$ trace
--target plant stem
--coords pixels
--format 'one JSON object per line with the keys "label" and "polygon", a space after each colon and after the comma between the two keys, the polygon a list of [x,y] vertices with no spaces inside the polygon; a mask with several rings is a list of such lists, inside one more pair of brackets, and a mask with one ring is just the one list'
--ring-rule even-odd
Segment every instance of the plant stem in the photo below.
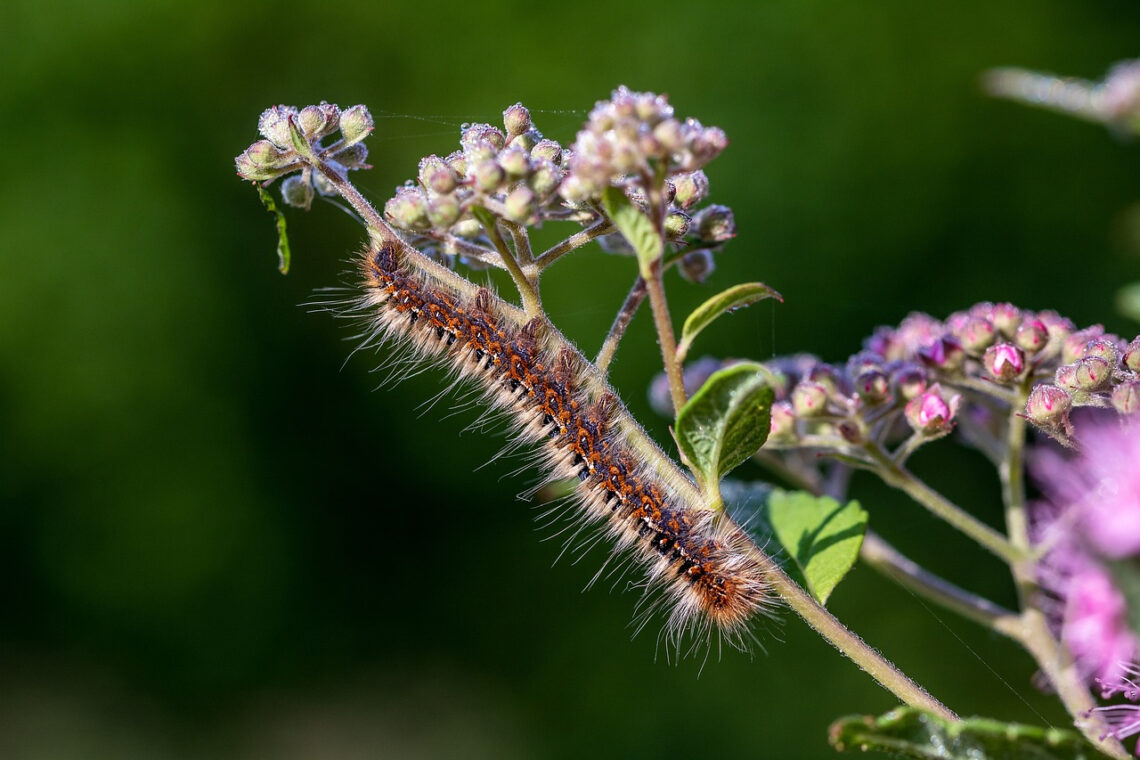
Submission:
{"label": "plant stem", "polygon": [[797,584],[767,555],[756,548],[757,559],[761,561],[766,578],[776,593],[816,632],[905,704],[935,713],[944,719],[957,720],[957,716],[845,626]]}
{"label": "plant stem", "polygon": [[605,376],[619,344],[629,324],[646,296],[647,290],[645,280],[639,276],[635,281],[618,312],[595,361],[595,367]]}
{"label": "plant stem", "polygon": [[537,256],[534,260],[539,270],[544,269],[562,256],[588,243],[597,237],[612,232],[614,228],[608,219],[604,217],[591,226],[568,237]]}
{"label": "plant stem", "polygon": [[1092,710],[1096,705],[1072,656],[1053,634],[1044,613],[1037,604],[1039,591],[1029,537],[1025,498],[1024,467],[1024,452],[1026,440],[1026,421],[1021,415],[1033,381],[1028,377],[1018,388],[1007,420],[1006,453],[999,466],[1009,541],[1024,555],[1010,565],[1023,612],[1021,616],[1022,642],[1048,678],[1068,712],[1073,716],[1078,727],[1093,744],[1111,756],[1121,758],[1129,757],[1119,742],[1112,738],[1100,740],[1108,729]]}
{"label": "plant stem", "polygon": [[864,448],[876,462],[874,470],[886,483],[903,491],[920,504],[1000,558],[1012,565],[1027,556],[1027,552],[1013,544],[1000,533],[977,519],[947,499],[890,458],[881,448],[875,445],[869,445]]}
{"label": "plant stem", "polygon": [[541,315],[543,311],[536,284],[524,274],[514,254],[508,247],[499,232],[495,216],[485,208],[476,208],[474,212],[501,258],[505,267],[510,274],[519,292],[523,308],[527,315],[533,318]]}
{"label": "plant stem", "polygon": [[382,216],[345,177],[322,161],[318,159],[314,167],[335,186],[342,197],[354,208],[364,221],[371,236],[389,242],[394,242],[399,240],[398,236],[384,220]]}
{"label": "plant stem", "polygon": [[658,259],[650,264],[644,277],[660,345],[664,366],[669,383],[675,414],[684,406],[687,398],[683,383],[683,378],[680,365],[676,359],[676,342],[664,290],[662,261]]}
{"label": "plant stem", "polygon": [[930,572],[899,552],[890,544],[872,531],[868,530],[865,534],[859,557],[870,566],[917,594],[946,608],[1010,638],[1020,639],[1020,622],[1018,614],[1006,609],[984,598],[969,592]]}

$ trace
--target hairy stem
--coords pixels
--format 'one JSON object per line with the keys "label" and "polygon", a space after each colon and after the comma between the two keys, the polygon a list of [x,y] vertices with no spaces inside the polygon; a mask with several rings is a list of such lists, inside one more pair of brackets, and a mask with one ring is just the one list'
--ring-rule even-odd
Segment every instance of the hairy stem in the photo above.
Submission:
{"label": "hairy stem", "polygon": [[662,260],[658,260],[650,264],[645,281],[663,359],[664,367],[668,378],[675,415],[684,405],[687,398],[683,383],[683,378],[680,365],[676,359],[676,341],[664,290]]}
{"label": "hairy stem", "polygon": [[591,226],[570,236],[538,255],[534,260],[539,270],[544,269],[564,255],[585,245],[596,238],[614,231],[614,227],[608,219],[603,217]]}
{"label": "hairy stem", "polygon": [[877,465],[874,470],[886,483],[903,491],[931,512],[975,541],[980,545],[1011,565],[1023,559],[1028,554],[1022,548],[1014,545],[1002,534],[978,520],[912,474],[904,467],[894,462],[879,446],[869,445],[865,448]]}
{"label": "hairy stem", "polygon": [[1103,751],[1112,756],[1123,758],[1128,756],[1120,743],[1112,738],[1101,741],[1108,729],[1092,710],[1096,705],[1072,656],[1052,633],[1044,613],[1038,604],[1040,593],[1036,580],[1035,566],[1030,543],[1025,499],[1024,454],[1026,439],[1026,421],[1021,415],[1033,381],[1029,377],[1018,387],[1007,421],[1006,452],[999,466],[1007,528],[1011,542],[1024,556],[1010,565],[1023,612],[1021,616],[1022,642],[1046,675],[1066,708],[1086,737]]}
{"label": "hairy stem", "polygon": [[772,560],[757,549],[758,554],[765,569],[765,575],[774,590],[810,627],[905,704],[932,712],[948,720],[958,720],[956,715],[845,626],[797,584]]}
{"label": "hairy stem", "polygon": [[524,310],[529,317],[536,317],[541,315],[543,311],[536,282],[526,276],[522,270],[514,254],[506,244],[499,232],[495,216],[485,208],[477,208],[472,211],[482,225],[492,243],[499,254],[505,267],[510,274],[519,292]]}
{"label": "hairy stem", "polygon": [[872,531],[867,530],[860,552],[860,558],[870,566],[915,593],[946,608],[1010,638],[1020,639],[1021,632],[1019,616],[1014,612],[961,588],[930,572],[899,552],[890,544]]}
{"label": "hairy stem", "polygon": [[375,240],[391,242],[397,241],[398,237],[382,216],[363,196],[347,178],[324,162],[318,159],[314,167],[335,186],[341,196],[354,208],[364,221],[371,237]]}
{"label": "hairy stem", "polygon": [[619,344],[627,328],[646,296],[647,290],[645,280],[639,276],[627,295],[613,322],[594,363],[601,374],[605,376]]}

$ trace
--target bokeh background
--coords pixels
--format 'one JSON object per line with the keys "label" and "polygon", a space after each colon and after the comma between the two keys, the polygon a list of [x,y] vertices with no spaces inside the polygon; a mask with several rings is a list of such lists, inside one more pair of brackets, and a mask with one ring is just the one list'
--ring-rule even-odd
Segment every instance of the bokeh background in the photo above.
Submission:
{"label": "bokeh background", "polygon": [[[888,710],[893,700],[790,616],[760,634],[767,650],[666,665],[651,633],[629,638],[634,595],[581,590],[601,558],[551,565],[560,548],[534,529],[534,506],[514,498],[530,481],[507,476],[517,463],[491,461],[502,440],[464,431],[472,416],[415,408],[441,388],[436,374],[376,393],[378,356],[354,356],[347,326],[303,308],[316,288],[340,284],[361,229],[331,204],[289,215],[296,262],[286,278],[275,271],[273,220],[233,173],[232,158],[254,139],[257,114],[271,103],[366,102],[379,117],[362,188],[379,203],[413,172],[419,156],[453,150],[462,121],[496,121],[504,107],[523,100],[546,135],[569,142],[590,106],[617,85],[668,92],[679,113],[725,128],[733,144],[710,168],[714,201],[734,206],[740,231],[706,286],[669,282],[677,314],[734,281],[764,279],[787,298],[732,316],[704,335],[698,353],[762,358],[802,349],[841,360],[875,327],[918,309],[940,315],[982,299],[1010,300],[1132,335],[1138,327],[1113,311],[1113,291],[1140,274],[1131,209],[1140,197],[1136,148],[1100,128],[982,97],[977,76],[989,66],[1020,65],[1097,78],[1115,61],[1140,55],[1140,8],[1134,2],[961,2],[939,8],[909,2],[575,3],[221,3],[8,0],[0,6],[0,589],[0,758],[328,758],[831,757],[824,730],[836,715]],[[1033,723],[1063,723],[1064,715],[1031,685],[1032,663],[1008,643],[919,601],[862,567],[835,592],[833,610],[956,710]],[[895,495],[861,479],[854,486],[879,532],[965,586],[1009,603],[1012,592],[998,564]],[[552,314],[587,352],[595,351],[633,275],[631,262],[592,249],[561,262],[544,283]],[[998,521],[996,478],[972,455],[943,442],[915,459],[919,471],[989,521]],[[660,438],[666,429],[648,410],[644,392],[658,360],[646,314],[638,316],[613,369],[621,393]]]}

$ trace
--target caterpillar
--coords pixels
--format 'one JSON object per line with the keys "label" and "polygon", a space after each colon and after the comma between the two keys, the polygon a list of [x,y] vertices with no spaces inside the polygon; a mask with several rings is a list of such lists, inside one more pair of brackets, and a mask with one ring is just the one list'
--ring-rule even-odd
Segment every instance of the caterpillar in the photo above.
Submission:
{"label": "caterpillar", "polygon": [[666,621],[661,635],[679,651],[683,637],[691,633],[694,643],[708,642],[714,634],[739,649],[745,648],[749,621],[772,604],[764,573],[764,557],[740,525],[722,511],[705,509],[699,489],[641,428],[597,369],[545,318],[531,318],[487,289],[476,285],[392,236],[375,241],[359,258],[363,290],[347,311],[365,319],[366,345],[392,342],[409,351],[414,362],[437,362],[450,370],[456,380],[473,383],[482,390],[487,407],[507,413],[519,442],[537,444],[541,467],[549,476],[576,480],[571,508],[577,518],[611,538],[614,555],[624,555],[645,574],[639,585],[648,593],[642,623],[663,607]]}

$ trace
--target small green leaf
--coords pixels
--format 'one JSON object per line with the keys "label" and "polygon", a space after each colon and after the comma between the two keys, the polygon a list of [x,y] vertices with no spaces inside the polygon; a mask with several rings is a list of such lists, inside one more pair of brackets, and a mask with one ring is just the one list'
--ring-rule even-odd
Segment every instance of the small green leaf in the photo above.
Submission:
{"label": "small green leaf", "polygon": [[650,219],[628,199],[624,192],[619,188],[611,186],[606,189],[603,195],[603,205],[609,217],[635,251],[642,276],[650,277],[650,266],[661,258],[664,250],[664,242]]}
{"label": "small green leaf", "polygon": [[1116,305],[1118,312],[1135,321],[1140,323],[1140,282],[1135,282],[1118,289],[1116,296]]}
{"label": "small green leaf", "polygon": [[843,504],[829,497],[818,497],[806,492],[790,492],[774,490],[768,500],[767,517],[776,538],[800,571],[809,591],[821,604],[825,604],[830,594],[855,563],[864,537],[868,516],[856,500]]}
{"label": "small green leaf", "polygon": [[1106,563],[1116,585],[1127,603],[1128,617],[1128,623],[1133,631],[1140,630],[1140,565],[1134,557]]}
{"label": "small green leaf", "polygon": [[848,716],[833,723],[829,730],[829,742],[839,751],[860,751],[877,750],[898,756],[923,760],[1094,760],[1105,757],[1076,732],[1054,728],[1045,728],[1000,722],[984,718],[967,718],[954,723],[915,708],[901,707],[880,716]]}
{"label": "small green leaf", "polygon": [[270,194],[260,184],[255,183],[261,200],[266,209],[276,215],[276,225],[278,236],[277,254],[279,259],[279,271],[283,274],[287,274],[290,266],[291,258],[291,252],[286,227],[286,220],[284,215],[278,208]]}
{"label": "small green leaf", "polygon": [[680,343],[677,348],[678,361],[682,361],[696,336],[720,316],[737,310],[764,299],[773,298],[782,301],[782,296],[775,290],[762,283],[745,283],[727,289],[709,299],[696,308],[684,322]]}
{"label": "small green leaf", "polygon": [[676,419],[676,438],[682,454],[698,476],[706,490],[714,491],[721,477],[754,454],[764,443],[769,432],[771,407],[775,394],[767,382],[767,372],[759,364],[741,363],[715,372],[679,412]]}

